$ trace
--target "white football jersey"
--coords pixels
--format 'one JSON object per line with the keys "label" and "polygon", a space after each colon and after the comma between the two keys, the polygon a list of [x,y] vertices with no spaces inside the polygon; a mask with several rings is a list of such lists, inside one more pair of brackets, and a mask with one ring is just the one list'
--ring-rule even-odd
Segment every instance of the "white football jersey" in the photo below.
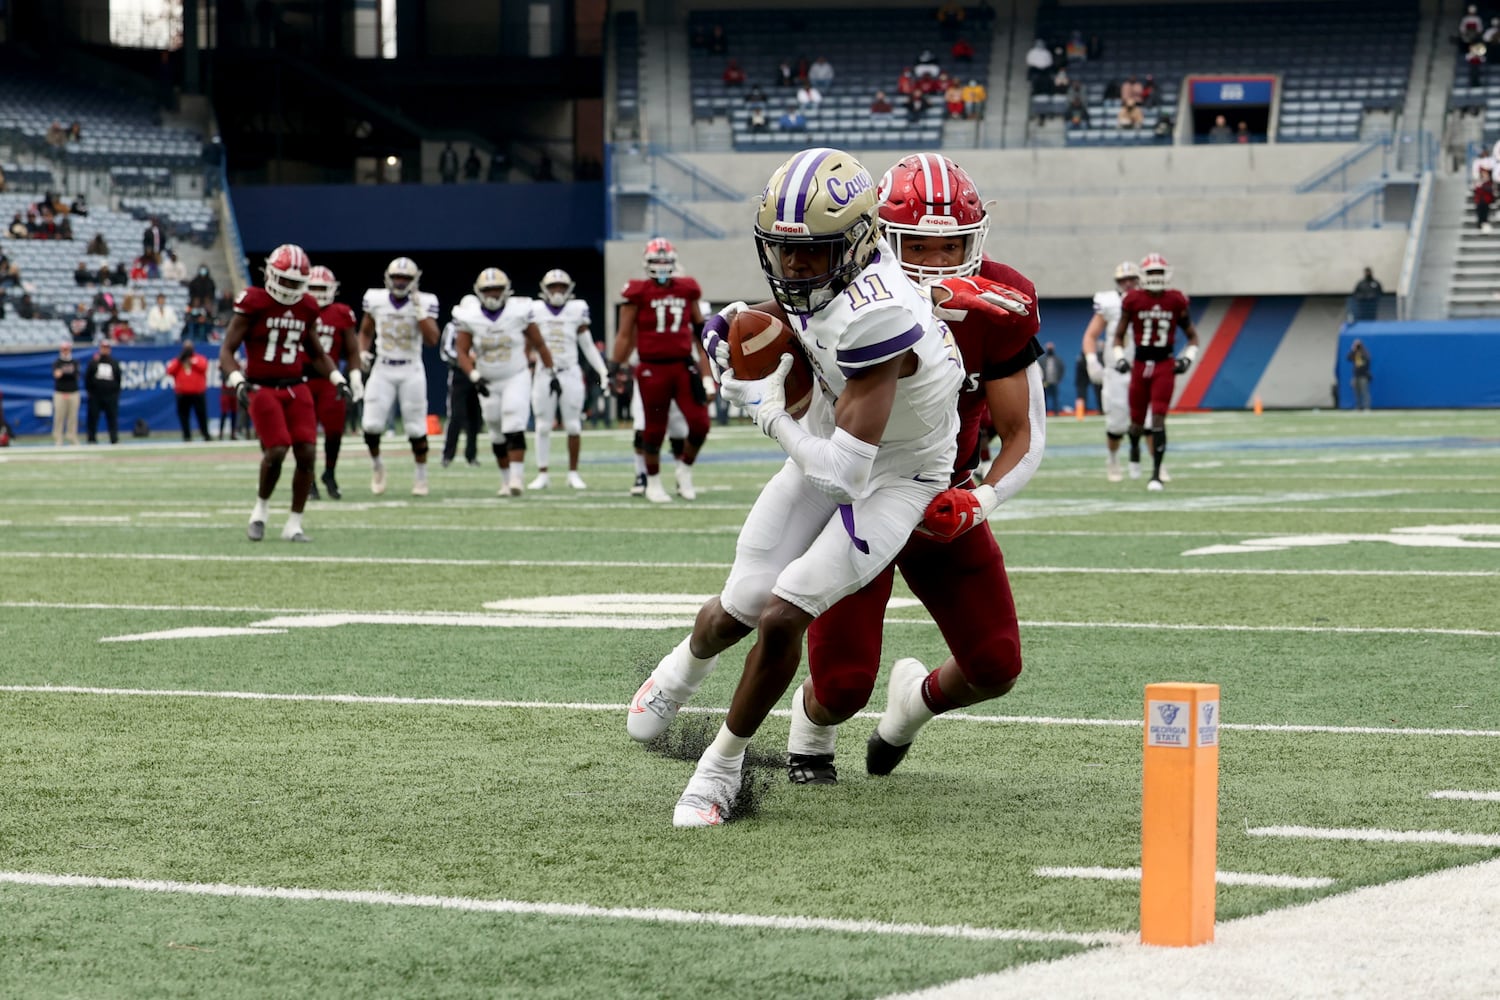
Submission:
{"label": "white football jersey", "polygon": [[453,311],[452,318],[457,327],[470,333],[480,375],[493,382],[511,377],[527,368],[525,331],[532,321],[533,299],[521,296],[510,296],[498,312],[487,311],[476,296],[468,295]]}
{"label": "white football jersey", "polygon": [[393,360],[420,360],[423,343],[419,322],[424,319],[438,320],[439,302],[436,295],[418,291],[410,293],[404,298],[395,298],[384,287],[368,289],[363,296],[361,311],[374,317],[376,354],[382,358]]}
{"label": "white football jersey", "polygon": [[534,300],[531,321],[535,324],[553,356],[555,369],[561,371],[577,367],[579,350],[582,344],[579,335],[591,325],[589,308],[586,302],[576,299],[569,299],[560,309],[540,300]]}
{"label": "white football jersey", "polygon": [[955,400],[966,375],[950,330],[934,316],[930,299],[906,275],[888,244],[882,239],[877,257],[830,305],[809,317],[792,316],[792,324],[826,392],[817,394],[806,426],[812,432],[828,438],[834,430],[833,404],[845,386],[848,374],[884,362],[912,349],[918,360],[917,372],[899,380],[892,409],[875,462],[875,472],[905,475],[923,473],[944,477],[950,474],[956,451],[957,417]]}
{"label": "white football jersey", "polygon": [[[1118,290],[1109,290],[1096,293],[1093,297],[1093,311],[1104,319],[1105,327],[1098,344],[1103,351],[1106,365],[1111,357],[1110,350],[1121,317],[1123,296]],[[1134,355],[1134,340],[1128,335],[1125,339],[1125,356],[1133,361]]]}

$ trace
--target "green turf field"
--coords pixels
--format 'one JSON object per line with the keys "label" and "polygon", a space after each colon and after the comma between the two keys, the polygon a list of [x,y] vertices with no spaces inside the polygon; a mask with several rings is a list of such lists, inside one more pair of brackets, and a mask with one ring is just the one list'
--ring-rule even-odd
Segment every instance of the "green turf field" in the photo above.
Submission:
{"label": "green turf field", "polygon": [[[130,445],[63,451],[21,445],[0,456],[0,995],[22,997],[324,996],[877,997],[1133,936],[1136,883],[1037,874],[1039,870],[1138,865],[1142,691],[1153,680],[1215,681],[1222,689],[1220,871],[1333,880],[1323,888],[1221,884],[1217,910],[1223,919],[1500,854],[1500,800],[1431,797],[1431,792],[1500,790],[1500,440],[1492,413],[1185,415],[1173,417],[1168,491],[1104,482],[1101,422],[1054,420],[1041,472],[994,520],[1023,622],[1026,671],[1010,697],[932,723],[891,778],[863,774],[863,745],[885,696],[844,727],[838,787],[790,787],[780,771],[762,769],[758,815],[714,830],[674,831],[669,815],[693,765],[634,745],[624,733],[624,702],[726,575],[739,522],[779,457],[752,428],[715,429],[697,474],[700,500],[657,507],[630,498],[627,433],[588,434],[582,472],[592,488],[496,499],[494,469],[433,468],[431,497],[409,498],[409,461],[390,447],[391,492],[373,499],[357,441],[349,441],[340,470],[346,499],[309,505],[310,547],[277,541],[290,483],[284,479],[265,543],[244,539],[257,459],[253,446]],[[885,653],[940,662],[943,642],[920,608],[899,600],[888,613]],[[745,644],[729,653],[678,727],[711,733],[742,665]],[[766,761],[784,749],[786,717],[770,719],[751,749]],[[1302,828],[1361,831],[1366,840],[1313,839]],[[1479,836],[1394,840],[1415,830]]]}

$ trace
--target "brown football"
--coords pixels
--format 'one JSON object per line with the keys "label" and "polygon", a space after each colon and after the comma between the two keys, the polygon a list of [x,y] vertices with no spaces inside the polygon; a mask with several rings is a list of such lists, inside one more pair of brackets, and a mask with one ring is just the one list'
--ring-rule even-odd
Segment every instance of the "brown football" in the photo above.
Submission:
{"label": "brown football", "polygon": [[739,312],[731,323],[728,336],[731,365],[737,378],[746,380],[763,378],[775,370],[782,354],[792,354],[793,366],[786,380],[786,411],[795,418],[803,416],[809,407],[816,384],[811,366],[795,333],[788,324],[784,313],[773,300]]}

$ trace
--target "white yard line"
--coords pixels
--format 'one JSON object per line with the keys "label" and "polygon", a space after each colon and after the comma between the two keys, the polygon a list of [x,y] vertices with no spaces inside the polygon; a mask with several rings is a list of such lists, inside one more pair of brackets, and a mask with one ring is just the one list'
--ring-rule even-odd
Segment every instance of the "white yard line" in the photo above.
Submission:
{"label": "white yard line", "polygon": [[991,1000],[998,997],[1061,997],[1094,1000],[1154,1000],[1166,996],[1190,996],[1198,1000],[1242,1000],[1269,996],[1284,1000],[1331,1000],[1356,996],[1362,1000],[1402,1000],[1422,996],[1461,998],[1495,997],[1500,975],[1500,948],[1495,948],[1495,928],[1500,925],[1500,859],[1383,885],[1373,886],[1217,925],[1213,944],[1190,948],[1144,947],[1136,944],[1099,949],[1049,962],[1031,964],[901,995],[899,1000]]}
{"label": "white yard line", "polygon": [[1500,802],[1500,791],[1473,791],[1451,790],[1440,790],[1429,793],[1428,797],[1434,799],[1495,802]]}
{"label": "white yard line", "polygon": [[[1215,880],[1218,885],[1292,889],[1306,889],[1325,888],[1336,884],[1332,878],[1217,871]],[[1140,867],[1113,868],[1109,867],[1038,867],[1033,872],[1040,877],[1108,880],[1115,881],[1139,881],[1143,875]]]}
{"label": "white yard line", "polygon": [[1489,834],[1431,830],[1404,831],[1366,828],[1332,828],[1293,826],[1272,826],[1246,829],[1246,835],[1281,838],[1394,843],[1440,844],[1452,846],[1500,848],[1500,834]]}
{"label": "white yard line", "polygon": [[182,895],[336,903],[437,909],[455,911],[764,929],[801,932],[816,931],[851,934],[1030,942],[1064,942],[1090,946],[1125,943],[1131,936],[1117,931],[1088,933],[850,920],[812,917],[703,912],[658,908],[601,907],[575,903],[549,903],[514,900],[408,894],[378,891],[352,891],[68,875],[30,872],[0,872],[0,884],[65,888],[111,889]]}
{"label": "white yard line", "polygon": [[[0,558],[19,559],[101,561],[258,563],[353,565],[395,565],[513,568],[730,569],[727,562],[612,560],[529,560],[293,555],[239,555],[220,553],[164,553],[12,551],[0,550]],[[1203,567],[1165,568],[1078,566],[1008,566],[1009,574],[1086,575],[1241,576],[1425,578],[1491,578],[1500,576],[1500,570],[1397,570],[1214,568]]]}
{"label": "white yard line", "polygon": [[[563,702],[468,698],[389,696],[336,693],[293,693],[167,689],[114,688],[76,685],[0,685],[0,693],[126,697],[198,698],[231,700],[411,706],[423,706],[571,711],[625,712],[629,706],[623,703]],[[1286,724],[1221,723],[1220,730],[1281,733],[1319,733],[1337,735],[1448,736],[1500,739],[1500,730],[1441,728],[1413,728]],[[1076,727],[1141,728],[1142,720],[1019,716],[995,716],[953,712],[937,717],[937,722],[997,725]],[[683,712],[721,716],[728,711],[723,707],[687,706]],[[866,711],[855,714],[854,718],[879,719],[880,712]],[[789,718],[790,710],[776,708],[771,714]]]}

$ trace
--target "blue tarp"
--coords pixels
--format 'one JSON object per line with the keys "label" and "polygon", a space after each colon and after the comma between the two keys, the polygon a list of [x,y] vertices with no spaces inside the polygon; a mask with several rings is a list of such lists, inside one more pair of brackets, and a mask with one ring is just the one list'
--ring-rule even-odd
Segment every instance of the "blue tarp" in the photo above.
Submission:
{"label": "blue tarp", "polygon": [[1345,326],[1340,335],[1337,358],[1337,374],[1342,408],[1353,406],[1352,366],[1346,359],[1355,338],[1363,341],[1371,357],[1371,395],[1374,408],[1479,408],[1500,407],[1500,321],[1489,319],[1400,322],[1363,322]]}

